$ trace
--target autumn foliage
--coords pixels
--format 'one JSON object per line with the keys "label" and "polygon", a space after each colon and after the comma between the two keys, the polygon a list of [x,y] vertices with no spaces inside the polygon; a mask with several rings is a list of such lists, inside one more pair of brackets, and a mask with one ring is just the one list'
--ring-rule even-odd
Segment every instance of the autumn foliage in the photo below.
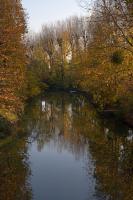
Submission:
{"label": "autumn foliage", "polygon": [[25,18],[25,14],[21,4],[21,0],[0,0],[0,114],[12,121],[16,120],[16,114],[22,109],[21,92],[22,88],[24,87],[25,73],[25,64],[26,60],[25,57],[25,53],[24,36],[26,28]]}
{"label": "autumn foliage", "polygon": [[133,104],[133,11],[133,2],[124,0],[95,0],[93,6],[88,7],[87,0],[80,1],[82,2],[87,11],[90,10],[89,16],[81,17],[74,16],[62,22],[60,21],[54,24],[48,25],[43,25],[42,30],[39,34],[30,37],[31,46],[30,44],[32,72],[37,75],[37,71],[41,76],[41,79],[52,87],[55,87],[67,89],[77,89],[89,93],[92,97],[96,105],[102,110],[108,110],[123,113],[131,116]]}
{"label": "autumn foliage", "polygon": [[[81,2],[87,10],[87,16],[81,17],[74,16],[64,21],[60,21],[54,24],[44,25],[42,26],[42,30],[37,34],[29,35],[25,41],[24,35],[26,30],[25,13],[19,0],[0,0],[0,75],[0,114],[13,120],[18,112],[22,110],[22,101],[24,94],[24,88],[27,88],[25,95],[31,97],[39,94],[42,90],[46,88],[46,84],[52,87],[67,89],[75,89],[83,91],[90,94],[93,100],[100,110],[106,110],[117,111],[127,116],[132,116],[133,100],[133,4],[132,0],[95,0],[93,4],[90,8],[87,0],[81,0]],[[25,68],[26,60],[26,56],[28,60],[27,68]],[[26,53],[26,47],[28,50]]]}

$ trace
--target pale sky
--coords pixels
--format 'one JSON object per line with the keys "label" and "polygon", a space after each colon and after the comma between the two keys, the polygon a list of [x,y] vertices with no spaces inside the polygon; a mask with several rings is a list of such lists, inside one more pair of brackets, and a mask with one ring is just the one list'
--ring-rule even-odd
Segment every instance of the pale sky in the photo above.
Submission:
{"label": "pale sky", "polygon": [[23,5],[26,10],[28,14],[29,19],[28,20],[28,25],[31,31],[32,30],[38,32],[41,28],[42,24],[46,23],[50,23],[54,22],[58,20],[62,20],[69,17],[70,16],[77,15],[79,16],[85,14],[85,10],[84,10],[79,6],[78,1],[79,0],[22,0]]}

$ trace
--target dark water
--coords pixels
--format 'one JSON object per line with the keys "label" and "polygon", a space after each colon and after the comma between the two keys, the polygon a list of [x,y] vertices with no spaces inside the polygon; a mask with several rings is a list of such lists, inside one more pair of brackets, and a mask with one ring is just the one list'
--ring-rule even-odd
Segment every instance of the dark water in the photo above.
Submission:
{"label": "dark water", "polygon": [[0,200],[133,200],[133,131],[128,127],[113,120],[102,119],[96,112],[95,110],[83,96],[75,94],[55,93],[54,92],[48,94],[42,98],[30,103],[26,110],[22,120],[19,125],[14,131],[14,136],[6,138],[3,142],[4,144],[0,149]]}

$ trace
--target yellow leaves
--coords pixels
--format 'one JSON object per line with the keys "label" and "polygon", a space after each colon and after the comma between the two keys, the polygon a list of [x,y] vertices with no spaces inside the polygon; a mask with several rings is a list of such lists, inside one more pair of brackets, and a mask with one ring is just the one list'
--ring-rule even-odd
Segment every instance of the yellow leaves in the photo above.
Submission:
{"label": "yellow leaves", "polygon": [[9,121],[13,123],[17,121],[18,120],[18,116],[14,113],[12,112],[8,109],[9,110],[5,109],[0,109],[0,115],[2,116]]}

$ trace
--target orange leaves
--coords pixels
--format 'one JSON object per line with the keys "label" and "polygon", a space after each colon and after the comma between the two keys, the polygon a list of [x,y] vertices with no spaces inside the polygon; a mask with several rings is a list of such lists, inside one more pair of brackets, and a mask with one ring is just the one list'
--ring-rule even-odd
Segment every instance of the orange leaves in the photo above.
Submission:
{"label": "orange leaves", "polygon": [[0,48],[0,82],[1,80],[0,87],[0,112],[3,107],[11,112],[18,112],[22,109],[20,109],[22,103],[20,98],[19,97],[18,93],[20,93],[21,88],[23,88],[25,68],[25,53],[26,51],[25,46],[23,43],[23,39],[22,39],[24,34],[26,25],[25,24],[25,18],[24,13],[20,0],[15,1],[13,0],[1,0],[0,4],[1,8],[0,19],[4,22],[0,24],[0,38],[1,43]]}

